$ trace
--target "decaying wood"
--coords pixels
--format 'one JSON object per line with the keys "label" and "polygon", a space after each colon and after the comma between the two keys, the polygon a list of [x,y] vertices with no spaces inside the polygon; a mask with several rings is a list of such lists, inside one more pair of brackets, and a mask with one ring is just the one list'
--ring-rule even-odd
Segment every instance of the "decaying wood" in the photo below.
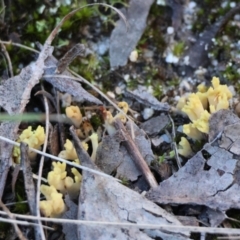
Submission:
{"label": "decaying wood", "polygon": [[123,143],[135,163],[140,170],[142,171],[143,175],[149,184],[151,188],[154,188],[158,186],[158,184],[155,179],[147,164],[143,158],[142,156],[131,137],[123,125],[121,121],[122,120],[117,119],[114,124],[117,130],[118,130],[122,133]]}

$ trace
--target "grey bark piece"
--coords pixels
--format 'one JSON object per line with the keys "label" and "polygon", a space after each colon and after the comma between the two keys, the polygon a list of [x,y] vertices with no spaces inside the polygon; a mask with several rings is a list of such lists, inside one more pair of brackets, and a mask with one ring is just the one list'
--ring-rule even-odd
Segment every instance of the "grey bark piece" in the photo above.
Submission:
{"label": "grey bark piece", "polygon": [[151,6],[154,1],[152,0],[131,0],[129,4],[129,8],[123,12],[126,17],[129,26],[128,27],[128,31],[123,20],[121,19],[117,22],[116,26],[111,35],[110,42],[110,63],[112,69],[119,66],[123,66],[127,63],[129,55],[133,51],[142,35],[145,29],[146,25],[146,20]]}
{"label": "grey bark piece", "polygon": [[158,134],[165,128],[168,123],[169,125],[169,119],[166,115],[162,114],[162,115],[152,118],[149,120],[141,124],[140,123],[140,128],[144,130],[148,135],[153,136],[154,136]]}

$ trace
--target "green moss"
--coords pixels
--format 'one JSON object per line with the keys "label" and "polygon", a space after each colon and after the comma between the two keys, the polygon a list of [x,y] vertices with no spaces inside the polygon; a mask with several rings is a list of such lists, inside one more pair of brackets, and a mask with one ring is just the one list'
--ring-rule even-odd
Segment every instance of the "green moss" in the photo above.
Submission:
{"label": "green moss", "polygon": [[102,124],[102,122],[101,117],[97,115],[93,115],[90,120],[90,122],[95,130],[97,130],[99,126],[103,125]]}
{"label": "green moss", "polygon": [[157,98],[161,97],[163,93],[163,88],[161,84],[157,84],[157,86],[154,86],[153,96],[155,96]]}
{"label": "green moss", "polygon": [[183,42],[179,42],[174,46],[173,53],[174,55],[178,57],[179,57],[183,54],[185,47],[185,43]]}

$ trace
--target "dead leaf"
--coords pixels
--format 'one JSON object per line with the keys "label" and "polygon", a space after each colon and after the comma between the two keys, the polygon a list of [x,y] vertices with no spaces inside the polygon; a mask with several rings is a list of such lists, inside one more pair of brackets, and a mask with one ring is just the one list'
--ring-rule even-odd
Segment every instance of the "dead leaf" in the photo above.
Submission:
{"label": "dead leaf", "polygon": [[58,75],[54,72],[57,70],[57,66],[58,62],[53,56],[50,56],[46,61],[46,66],[47,66],[44,70],[44,74],[43,79],[50,83],[57,89],[61,92],[66,93],[68,93],[72,95],[75,101],[82,103],[83,102],[88,102],[93,103],[98,105],[102,105],[103,103],[85,90],[84,90],[79,82],[77,82],[70,78],[64,77],[65,76],[71,77],[75,78],[74,77],[68,70],[63,71],[61,75]]}
{"label": "dead leaf", "polygon": [[[103,137],[102,142],[99,146],[97,151],[96,164],[100,169],[106,173],[111,174],[116,171],[116,177],[124,178],[133,181],[137,180],[142,173],[136,166],[131,157],[124,146],[121,145],[122,138],[119,138],[119,134],[118,132],[112,136],[106,135]],[[150,141],[146,139],[145,133],[141,130],[134,124],[133,125],[134,133],[135,137],[134,141],[140,152],[143,157],[149,166],[152,160],[154,160],[154,156],[151,149],[151,145]],[[130,123],[127,123],[127,129],[130,135],[131,133],[131,127]]]}
{"label": "dead leaf", "polygon": [[144,123],[140,124],[140,128],[144,130],[149,136],[155,136],[161,132],[169,123],[170,122],[168,116],[164,114],[159,115],[161,116],[154,117],[149,120],[145,121]]}
{"label": "dead leaf", "polygon": [[166,112],[170,110],[170,106],[166,103],[159,102],[156,98],[149,93],[147,91],[145,87],[139,85],[138,88],[133,91],[128,90],[123,94],[127,97],[135,100],[144,105],[152,108],[155,110],[160,111],[164,111]]}
{"label": "dead leaf", "polygon": [[145,29],[146,25],[146,21],[150,8],[154,1],[152,0],[132,0],[129,2],[129,6],[127,10],[123,11],[123,13],[126,17],[127,23],[128,21],[129,28],[127,29],[125,24],[123,20],[121,19],[116,23],[116,27],[112,32],[110,39],[110,64],[112,69],[119,66],[123,66],[127,63],[129,55],[133,51],[142,35]]}
{"label": "dead leaf", "polygon": [[230,110],[224,109],[222,109],[211,115],[209,122],[209,134],[208,139],[209,137],[209,142],[212,142],[218,135],[218,134],[222,132],[226,126],[239,122],[239,118]]}
{"label": "dead leaf", "polygon": [[[219,209],[222,213],[231,208],[240,208],[240,198],[238,193],[240,189],[239,182],[235,182],[235,178],[238,170],[237,160],[233,159],[233,155],[227,151],[218,147],[213,147],[209,144],[206,144],[203,148],[205,152],[200,151],[192,158],[176,173],[171,177],[161,183],[157,189],[153,189],[148,192],[147,197],[151,200],[160,204],[184,204],[205,205],[212,209]],[[205,159],[202,155],[207,153],[211,155],[209,159]]]}

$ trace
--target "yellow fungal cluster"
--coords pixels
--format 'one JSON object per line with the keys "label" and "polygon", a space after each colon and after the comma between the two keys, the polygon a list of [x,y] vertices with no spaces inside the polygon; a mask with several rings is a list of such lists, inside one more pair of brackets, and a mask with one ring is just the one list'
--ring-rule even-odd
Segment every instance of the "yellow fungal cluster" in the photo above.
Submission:
{"label": "yellow fungal cluster", "polygon": [[52,162],[53,170],[49,172],[47,178],[49,186],[45,185],[41,185],[40,190],[42,194],[46,197],[46,200],[40,202],[40,210],[44,216],[49,217],[60,217],[64,212],[66,208],[63,199],[63,195],[68,193],[71,198],[75,198],[79,195],[81,180],[81,175],[76,168],[71,168],[71,171],[74,176],[74,178],[67,176],[66,167],[66,163]]}
{"label": "yellow fungal cluster", "polygon": [[[44,128],[42,126],[38,126],[36,130],[32,130],[32,126],[30,126],[22,132],[19,137],[17,141],[18,142],[22,142],[27,143],[30,148],[33,148],[39,150],[41,146],[42,145],[43,145],[45,138]],[[20,162],[20,148],[16,146],[15,146],[13,150],[13,158],[15,163],[19,164]],[[28,151],[28,155],[30,159],[30,160],[34,160],[37,154],[29,149]]]}
{"label": "yellow fungal cluster", "polygon": [[70,119],[76,128],[79,128],[82,122],[82,115],[80,110],[78,106],[76,106],[70,105],[72,106],[66,107],[65,112],[66,112],[66,116]]}
{"label": "yellow fungal cluster", "polygon": [[[186,135],[195,140],[200,140],[203,138],[204,134],[208,134],[209,130],[209,119],[211,114],[221,109],[229,109],[229,99],[232,98],[232,94],[226,85],[221,85],[218,77],[213,77],[212,82],[212,87],[207,88],[203,85],[198,85],[198,92],[190,94],[186,97],[182,97],[177,105],[178,110],[179,109],[187,115],[191,121],[191,123],[183,125],[183,131]],[[185,145],[189,149],[186,145],[186,141],[182,139],[180,143],[182,149]]]}
{"label": "yellow fungal cluster", "polygon": [[[115,127],[113,125],[114,120],[119,119],[124,123],[127,121],[126,116],[124,114],[120,112],[113,117],[111,112],[109,111],[104,110],[104,124],[105,128],[107,131],[109,135],[113,135],[116,131]],[[125,114],[128,112],[129,108],[128,103],[124,102],[120,102],[119,101],[118,106]]]}

